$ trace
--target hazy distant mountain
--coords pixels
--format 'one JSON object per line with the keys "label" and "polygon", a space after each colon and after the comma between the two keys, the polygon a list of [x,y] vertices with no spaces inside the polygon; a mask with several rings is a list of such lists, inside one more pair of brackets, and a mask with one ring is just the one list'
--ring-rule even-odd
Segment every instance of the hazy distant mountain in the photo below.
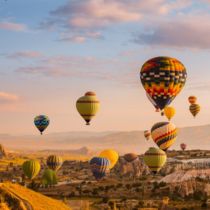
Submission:
{"label": "hazy distant mountain", "polygon": [[[109,132],[72,132],[58,133],[44,134],[43,136],[37,135],[31,136],[27,135],[23,136],[15,136],[3,134],[0,134],[0,141],[6,148],[13,149],[29,149],[38,150],[53,149],[60,150],[58,149],[73,150],[78,149],[82,147],[87,147],[91,150],[99,150],[107,148],[113,148],[117,150],[121,153],[130,152],[135,152],[139,154],[143,153],[151,146],[155,145],[152,140],[146,141],[144,137],[143,131],[124,131],[118,132],[113,131]],[[187,144],[187,149],[210,149],[210,125],[201,126],[180,128],[177,140],[175,144],[170,149],[180,149],[179,146],[183,142]]]}

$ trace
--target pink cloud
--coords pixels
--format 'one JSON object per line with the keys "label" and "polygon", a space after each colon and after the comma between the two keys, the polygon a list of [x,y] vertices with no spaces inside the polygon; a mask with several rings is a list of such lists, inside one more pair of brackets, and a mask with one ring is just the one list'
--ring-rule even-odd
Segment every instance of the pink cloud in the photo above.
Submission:
{"label": "pink cloud", "polygon": [[40,52],[36,51],[19,51],[21,52],[16,52],[12,54],[7,55],[8,58],[15,58],[13,59],[20,58],[37,58],[42,56],[42,54]]}
{"label": "pink cloud", "polygon": [[12,31],[16,31],[20,32],[21,31],[25,31],[27,28],[25,24],[16,23],[12,22],[5,21],[1,22],[0,23],[0,29]]}
{"label": "pink cloud", "polygon": [[150,45],[174,47],[182,48],[185,47],[199,49],[210,49],[210,41],[209,37],[210,31],[210,22],[206,21],[210,18],[210,16],[203,14],[203,16],[198,15],[190,16],[185,15],[181,15],[175,19],[164,21],[158,22],[153,22],[147,25],[145,32],[141,32],[135,36],[134,40],[136,43]]}
{"label": "pink cloud", "polygon": [[69,33],[63,33],[60,38],[59,41],[67,41],[77,43],[83,43],[90,39],[102,39],[103,37],[100,32],[87,32],[82,35],[77,34],[73,35],[69,35]]}
{"label": "pink cloud", "polygon": [[164,0],[152,0],[148,1],[138,0],[123,0],[119,1],[113,0],[86,0],[84,1],[68,1],[65,5],[61,6],[50,12],[50,16],[41,25],[42,28],[55,29],[59,28],[64,32],[70,35],[59,38],[59,40],[66,41],[70,41],[78,43],[82,43],[90,39],[98,39],[98,36],[88,36],[87,32],[97,33],[101,33],[101,30],[111,25],[114,25],[126,23],[137,23],[142,22],[146,19],[157,19],[161,16],[165,16],[174,11],[178,11],[186,8],[193,3],[189,0],[176,0],[172,1]]}
{"label": "pink cloud", "polygon": [[16,102],[20,99],[19,98],[17,95],[10,93],[0,91],[0,104],[6,104],[10,103],[8,104]]}

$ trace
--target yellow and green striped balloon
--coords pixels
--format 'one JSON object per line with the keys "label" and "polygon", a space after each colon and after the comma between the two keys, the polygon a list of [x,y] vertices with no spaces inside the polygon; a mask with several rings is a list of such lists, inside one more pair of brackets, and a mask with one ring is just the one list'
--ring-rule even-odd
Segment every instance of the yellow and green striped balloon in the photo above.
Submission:
{"label": "yellow and green striped balloon", "polygon": [[25,161],[22,166],[23,171],[26,176],[30,179],[34,179],[38,174],[40,170],[41,166],[40,168],[40,163],[36,160],[27,160],[29,161]]}
{"label": "yellow and green striped balloon", "polygon": [[191,104],[189,108],[190,111],[193,116],[196,117],[196,115],[200,112],[200,108],[201,109],[199,104]]}
{"label": "yellow and green striped balloon", "polygon": [[53,170],[56,171],[61,167],[63,162],[61,157],[59,156],[54,155],[50,155],[47,159],[47,166],[50,167],[48,168]]}
{"label": "yellow and green striped balloon", "polygon": [[143,158],[145,163],[154,174],[155,174],[163,167],[166,162],[167,158],[166,154],[163,150],[156,148],[152,147],[147,151],[146,151]]}
{"label": "yellow and green striped balloon", "polygon": [[100,107],[100,103],[96,96],[97,95],[93,92],[92,92],[88,91],[90,92],[85,93],[85,95],[79,98],[76,103],[76,107],[79,113],[83,118],[86,122],[86,125],[90,125],[90,122],[92,119],[97,113]]}
{"label": "yellow and green striped balloon", "polygon": [[43,174],[42,179],[42,184],[45,185],[53,185],[57,184],[57,179],[55,171],[54,171],[50,169],[46,169]]}

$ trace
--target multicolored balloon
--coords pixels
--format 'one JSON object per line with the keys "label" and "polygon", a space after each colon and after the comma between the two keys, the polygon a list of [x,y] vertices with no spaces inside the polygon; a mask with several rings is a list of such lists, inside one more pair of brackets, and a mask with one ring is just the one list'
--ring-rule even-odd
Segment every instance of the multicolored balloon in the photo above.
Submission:
{"label": "multicolored balloon", "polygon": [[196,117],[196,116],[200,111],[201,108],[199,104],[191,104],[189,108],[190,111],[193,116]]}
{"label": "multicolored balloon", "polygon": [[149,150],[145,152],[143,159],[145,163],[154,174],[155,174],[163,167],[166,162],[167,158],[166,154],[163,150],[156,148],[153,147],[149,148]]}
{"label": "multicolored balloon", "polygon": [[96,115],[100,108],[100,103],[96,96],[97,95],[93,92],[86,92],[85,95],[79,98],[76,103],[76,107],[79,113],[83,118],[86,122],[86,125],[90,125],[90,122],[92,118]]}
{"label": "multicolored balloon", "polygon": [[57,184],[57,179],[55,171],[54,171],[50,169],[46,169],[43,174],[42,179],[42,184],[45,185],[53,185]]}
{"label": "multicolored balloon", "polygon": [[170,121],[172,119],[176,112],[175,108],[174,108],[171,106],[166,106],[164,109],[164,114],[168,119]]}
{"label": "multicolored balloon", "polygon": [[153,127],[151,129],[151,135],[154,141],[158,146],[161,149],[165,151],[175,142],[177,135],[177,129],[175,125],[173,123],[169,122],[160,122],[153,125]]}
{"label": "multicolored balloon", "polygon": [[140,78],[143,86],[145,90],[150,97],[155,103],[154,104],[161,110],[163,109],[172,102],[174,98],[178,95],[184,86],[186,81],[187,75],[186,70],[184,66],[181,62],[174,58],[166,57],[156,57],[151,59],[144,63],[141,69],[140,74]]}
{"label": "multicolored balloon", "polygon": [[97,157],[93,157],[90,161],[90,166],[93,174],[96,179],[99,180],[101,179],[109,172],[110,168],[110,162],[107,158]]}
{"label": "multicolored balloon", "polygon": [[190,104],[195,104],[197,101],[197,97],[195,96],[189,96],[188,100]]}
{"label": "multicolored balloon", "polygon": [[40,116],[36,116],[34,119],[34,123],[38,130],[39,130],[41,134],[42,136],[43,131],[47,128],[50,122],[49,118],[47,117],[49,116],[43,115],[38,115]]}
{"label": "multicolored balloon", "polygon": [[160,110],[157,104],[156,103],[147,92],[146,95],[149,100],[155,108],[156,112],[159,112]]}
{"label": "multicolored balloon", "polygon": [[33,179],[37,176],[39,172],[41,167],[39,162],[36,160],[27,160],[29,161],[25,161],[22,166],[23,171],[26,176],[30,179],[32,180]]}
{"label": "multicolored balloon", "polygon": [[180,147],[183,151],[186,149],[187,145],[183,143],[182,144],[181,142]]}
{"label": "multicolored balloon", "polygon": [[144,135],[147,141],[148,139],[149,141],[151,134],[149,130],[145,130],[144,133]]}
{"label": "multicolored balloon", "polygon": [[128,153],[124,155],[124,159],[128,162],[132,162],[136,160],[137,158],[138,160],[138,155],[134,153]]}
{"label": "multicolored balloon", "polygon": [[106,158],[110,161],[110,169],[112,169],[116,164],[119,158],[119,155],[115,150],[111,149],[107,149],[103,151],[102,151],[99,156],[99,157]]}
{"label": "multicolored balloon", "polygon": [[61,167],[63,162],[61,157],[59,156],[54,155],[50,155],[47,159],[47,164],[48,168],[53,170],[56,171]]}

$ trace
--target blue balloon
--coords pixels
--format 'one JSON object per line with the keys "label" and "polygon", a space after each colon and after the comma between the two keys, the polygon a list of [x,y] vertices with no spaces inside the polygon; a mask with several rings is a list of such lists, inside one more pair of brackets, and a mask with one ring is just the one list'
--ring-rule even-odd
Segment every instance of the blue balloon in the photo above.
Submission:
{"label": "blue balloon", "polygon": [[104,177],[110,169],[110,161],[108,159],[100,157],[93,157],[90,161],[90,166],[94,177],[98,180]]}

